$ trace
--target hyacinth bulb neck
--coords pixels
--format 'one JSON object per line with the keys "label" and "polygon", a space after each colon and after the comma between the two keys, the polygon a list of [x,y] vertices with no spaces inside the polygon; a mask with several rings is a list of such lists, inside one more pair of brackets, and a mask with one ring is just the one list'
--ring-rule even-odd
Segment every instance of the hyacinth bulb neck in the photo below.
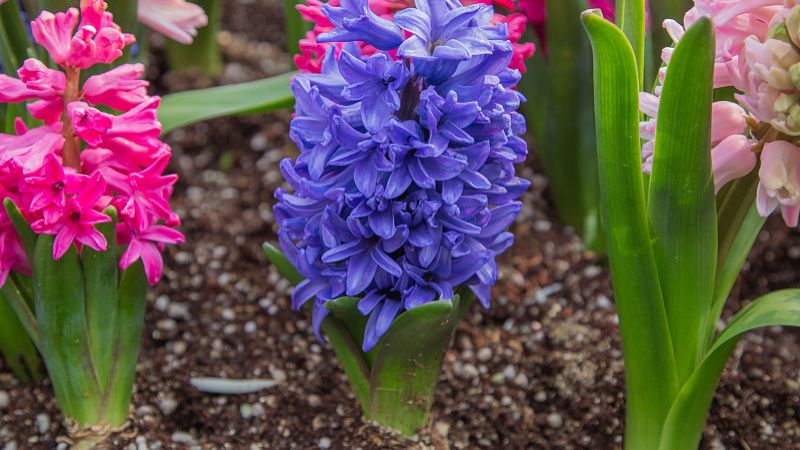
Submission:
{"label": "hyacinth bulb neck", "polygon": [[[68,116],[66,107],[63,114],[63,120],[64,126],[62,132],[65,140],[62,152],[63,165],[78,170],[80,169],[80,159],[81,143],[80,139],[76,134],[72,123]],[[80,79],[81,69],[67,65],[66,70],[66,87],[64,93],[64,104],[67,105],[80,99]]]}

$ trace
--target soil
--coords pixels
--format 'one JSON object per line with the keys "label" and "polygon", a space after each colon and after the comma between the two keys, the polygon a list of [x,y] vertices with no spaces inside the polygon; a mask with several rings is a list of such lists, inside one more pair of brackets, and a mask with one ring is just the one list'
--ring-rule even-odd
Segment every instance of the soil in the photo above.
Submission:
{"label": "soil", "polygon": [[[308,314],[290,310],[290,287],[268,264],[259,247],[274,236],[273,191],[282,181],[276,163],[297,153],[287,136],[289,112],[257,117],[215,120],[173,132],[168,139],[174,150],[172,169],[181,176],[173,203],[181,218],[188,243],[167,249],[165,279],[151,292],[130,426],[110,444],[114,449],[398,449],[402,448],[573,449],[620,449],[623,430],[624,384],[619,335],[608,271],[603,260],[585,249],[574,232],[559,223],[547,198],[547,183],[534,162],[521,173],[534,180],[534,188],[524,198],[524,209],[514,229],[518,243],[500,259],[502,274],[488,311],[474,304],[457,332],[438,386],[431,428],[408,440],[361,420],[359,408],[331,349],[313,338]],[[774,328],[749,334],[743,339],[722,378],[702,444],[703,449],[800,449],[800,364],[796,351],[800,335],[796,330]],[[151,71],[155,88],[162,92],[207,85],[213,81],[236,82],[284,72],[290,65],[281,43],[281,3],[276,0],[238,0],[226,5],[223,38],[227,66],[220,80]],[[50,385],[45,380],[32,388],[19,385],[5,368],[0,367],[0,410],[0,449],[65,449],[58,441],[65,434]],[[799,285],[800,234],[773,217],[763,231],[726,310],[725,319],[755,297],[771,290]],[[226,396],[205,395],[188,384],[191,376],[274,379],[281,384],[257,394]]]}

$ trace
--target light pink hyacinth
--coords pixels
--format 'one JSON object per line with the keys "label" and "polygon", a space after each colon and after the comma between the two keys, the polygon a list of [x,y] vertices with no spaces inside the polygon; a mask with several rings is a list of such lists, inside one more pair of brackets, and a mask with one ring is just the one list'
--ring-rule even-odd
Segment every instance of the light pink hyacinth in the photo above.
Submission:
{"label": "light pink hyacinth", "polygon": [[[695,6],[685,15],[684,24],[689,27],[702,16],[710,16],[714,25],[717,45],[715,59],[714,88],[735,87],[737,104],[721,101],[714,104],[712,116],[712,162],[717,192],[727,183],[750,173],[761,159],[757,203],[759,213],[765,216],[780,208],[786,225],[797,226],[800,213],[800,149],[797,145],[800,134],[800,68],[800,7],[795,0],[695,0]],[[647,171],[651,165],[657,119],[659,86],[653,94],[641,94],[641,110],[650,118],[641,125],[642,137],[648,140],[643,149],[644,167]],[[684,25],[668,19],[664,25],[675,42],[679,41],[685,30]],[[661,57],[668,64],[674,48],[666,48]],[[660,84],[665,80],[666,68],[659,72]]]}
{"label": "light pink hyacinth", "polygon": [[208,22],[208,18],[201,6],[182,0],[139,0],[137,12],[139,21],[156,31],[180,43],[188,45],[192,43],[193,39],[197,34],[197,29],[206,26]]}
{"label": "light pink hyacinth", "polygon": [[[60,70],[52,69],[36,59],[27,59],[17,73],[18,79],[0,74],[0,102],[25,103],[31,115],[45,123],[31,130],[17,118],[15,135],[0,134],[0,198],[12,200],[36,233],[55,235],[53,258],[59,259],[74,246],[79,250],[85,246],[101,251],[113,251],[96,225],[113,220],[102,212],[110,205],[118,210],[117,242],[128,247],[120,261],[123,270],[141,258],[149,282],[154,285],[161,276],[163,265],[160,252],[164,244],[182,242],[184,237],[174,229],[180,222],[168,203],[177,176],[163,174],[171,154],[169,147],[160,140],[161,126],[157,119],[158,97],[147,96],[147,82],[140,79],[145,69],[141,64],[127,64],[87,78],[81,85],[81,69],[113,62],[135,38],[120,31],[102,0],[81,0],[80,11],[72,7],[65,13],[44,12],[32,22],[33,39],[47,50]],[[30,274],[30,264],[6,212],[0,212],[0,285],[11,271]]]}

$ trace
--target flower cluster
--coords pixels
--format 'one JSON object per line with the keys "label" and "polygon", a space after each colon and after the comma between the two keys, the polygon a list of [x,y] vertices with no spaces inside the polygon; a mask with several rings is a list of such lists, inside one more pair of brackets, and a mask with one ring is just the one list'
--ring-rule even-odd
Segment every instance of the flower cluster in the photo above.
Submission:
{"label": "flower cluster", "polygon": [[[146,95],[147,82],[140,79],[145,69],[141,64],[122,65],[103,73],[89,77],[81,84],[81,71],[97,64],[110,64],[122,55],[123,49],[134,41],[134,36],[121,32],[102,0],[81,0],[79,11],[73,7],[64,13],[43,12],[32,23],[32,33],[36,42],[43,47],[60,70],[52,69],[37,59],[28,59],[18,71],[18,79],[0,74],[0,103],[25,103],[30,116],[43,122],[41,126],[29,129],[19,117],[16,121],[16,135],[0,134],[0,196],[13,201],[36,233],[56,235],[52,257],[59,260],[72,244],[105,252],[109,244],[95,225],[112,220],[101,212],[112,205],[118,211],[117,240],[120,245],[127,245],[119,264],[124,269],[142,258],[149,283],[155,284],[162,274],[161,250],[164,244],[182,242],[184,237],[174,229],[180,222],[168,203],[176,175],[162,175],[171,157],[171,149],[160,140],[161,126],[156,117],[159,98]],[[4,210],[0,215],[0,282],[12,271],[30,273],[30,265],[8,216]]]}
{"label": "flower cluster", "polygon": [[[316,331],[327,313],[325,302],[344,296],[360,296],[359,311],[369,316],[362,348],[370,350],[401,312],[432,301],[450,301],[459,285],[469,286],[484,306],[489,307],[491,287],[499,277],[495,257],[513,243],[513,235],[506,231],[522,207],[516,199],[529,187],[529,181],[516,177],[514,164],[526,160],[527,148],[524,140],[525,120],[517,111],[523,96],[513,89],[520,77],[519,71],[509,68],[514,52],[505,23],[493,24],[493,8],[482,4],[463,6],[455,1],[416,0],[417,7],[397,11],[391,21],[372,12],[366,0],[342,0],[342,6],[325,5],[322,9],[335,28],[318,38],[325,42],[345,42],[337,59],[337,48],[328,49],[319,74],[300,74],[291,82],[296,98],[296,114],[289,133],[302,152],[295,162],[282,160],[281,170],[294,192],[278,189],[275,212],[280,243],[287,256],[306,279],[293,292],[293,304],[297,309],[314,297],[313,320]],[[363,44],[377,49],[369,56],[360,52]]]}
{"label": "flower cluster", "polygon": [[182,44],[189,45],[197,34],[197,29],[208,25],[208,18],[201,7],[185,0],[139,0],[137,7],[137,13],[139,21],[162,34]]}
{"label": "flower cluster", "polygon": [[[323,4],[321,0],[307,0],[306,4],[298,4],[297,8],[303,18],[314,24],[313,30],[307,33],[305,38],[300,40],[299,45],[301,54],[295,55],[294,60],[295,64],[301,71],[309,73],[320,73],[322,61],[328,47],[334,47],[338,57],[344,47],[344,42],[327,39],[320,40],[319,36],[329,33],[336,28],[333,18],[329,19],[323,11]],[[524,15],[517,13],[507,15],[495,14],[492,19],[493,24],[505,23],[508,28],[508,39],[515,48],[510,67],[525,72],[524,60],[533,56],[535,49],[534,43],[519,43],[526,27],[526,19]],[[366,4],[370,12],[378,17],[391,21],[396,12],[414,5],[414,0],[369,0]],[[490,5],[494,3],[511,11],[515,8],[512,0],[466,0],[464,4],[479,3]],[[360,39],[357,43],[361,56],[369,56],[376,53],[378,49]],[[326,3],[331,7],[337,7],[343,4],[348,4],[348,0],[331,0]],[[397,59],[395,52],[389,52],[390,56]]]}
{"label": "flower cluster", "polygon": [[[717,43],[714,76],[714,88],[734,87],[737,92],[734,102],[715,102],[712,111],[712,162],[716,187],[718,191],[728,182],[748,174],[760,163],[757,205],[761,216],[767,216],[779,207],[787,226],[797,226],[800,215],[800,72],[800,5],[794,0],[695,0],[695,6],[685,16],[684,25],[691,26],[700,16],[711,16],[714,25]],[[645,170],[649,170],[654,144],[660,88],[656,88],[655,95],[643,93],[641,97],[642,111],[651,118],[642,124],[642,136],[649,141],[644,148]],[[677,43],[683,35],[684,27],[669,19],[664,26]],[[662,55],[664,62],[669,63],[673,48],[666,48]],[[663,82],[666,72],[663,68],[658,77]]]}

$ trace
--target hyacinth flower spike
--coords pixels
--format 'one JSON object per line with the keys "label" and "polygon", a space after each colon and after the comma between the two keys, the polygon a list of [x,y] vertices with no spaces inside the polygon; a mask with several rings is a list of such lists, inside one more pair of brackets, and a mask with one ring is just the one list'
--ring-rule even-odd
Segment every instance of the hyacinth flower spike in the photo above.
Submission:
{"label": "hyacinth flower spike", "polygon": [[290,134],[301,151],[296,160],[284,160],[280,166],[291,190],[277,189],[275,210],[282,253],[268,244],[264,248],[271,262],[296,286],[291,298],[294,308],[310,307],[316,334],[332,344],[367,418],[410,435],[426,424],[442,362],[453,333],[474,296],[487,309],[498,274],[496,258],[514,242],[508,229],[521,210],[519,199],[530,183],[516,176],[514,165],[524,161],[528,150],[520,137],[525,131],[525,120],[516,110],[524,99],[514,88],[521,74],[511,67],[515,52],[506,23],[496,21],[491,7],[481,4],[464,6],[456,1],[416,1],[416,6],[381,15],[368,0],[342,0],[340,6],[329,3],[320,9],[332,26],[317,39],[329,44],[319,73],[300,74],[292,82],[297,101]]}
{"label": "hyacinth flower spike", "polygon": [[83,70],[116,61],[135,38],[120,29],[102,0],[81,0],[80,8],[56,13],[44,12],[32,22],[32,36],[48,53],[53,65],[32,58],[24,61],[16,76],[0,75],[0,102],[21,103],[32,117],[41,120],[39,127],[29,128],[17,117],[15,134],[0,134],[0,191],[4,204],[0,229],[0,271],[3,297],[41,354],[75,448],[93,448],[126,425],[135,376],[147,286],[158,283],[164,269],[161,254],[165,245],[184,241],[183,235],[175,229],[181,222],[168,206],[176,176],[164,175],[170,156],[170,148],[158,139],[162,130],[156,114],[160,99],[146,95],[148,83],[140,79],[145,69],[139,64],[126,64],[89,77],[82,77]]}

